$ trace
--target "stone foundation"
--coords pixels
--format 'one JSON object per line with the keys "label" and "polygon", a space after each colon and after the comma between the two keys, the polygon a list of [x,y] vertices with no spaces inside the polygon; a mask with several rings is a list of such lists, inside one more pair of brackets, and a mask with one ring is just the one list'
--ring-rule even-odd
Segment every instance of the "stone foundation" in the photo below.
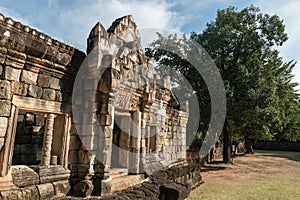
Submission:
{"label": "stone foundation", "polygon": [[172,167],[168,169],[160,170],[150,175],[149,180],[143,183],[126,189],[118,192],[116,192],[111,195],[100,198],[102,200],[111,200],[115,199],[122,200],[134,199],[163,200],[182,200],[188,197],[190,191],[198,186],[203,183],[202,178],[200,174],[200,164],[190,164],[188,165],[180,165]]}

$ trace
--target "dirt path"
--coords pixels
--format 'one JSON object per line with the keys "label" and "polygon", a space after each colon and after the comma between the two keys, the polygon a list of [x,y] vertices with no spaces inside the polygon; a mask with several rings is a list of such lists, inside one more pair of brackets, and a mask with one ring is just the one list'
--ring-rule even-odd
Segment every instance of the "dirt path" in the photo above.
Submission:
{"label": "dirt path", "polygon": [[189,199],[291,199],[300,200],[300,152],[278,152],[262,151],[252,155],[240,156],[234,158],[234,164],[229,164],[227,165],[219,163],[214,164],[210,164],[203,168],[202,176],[205,183],[193,191],[190,195]]}

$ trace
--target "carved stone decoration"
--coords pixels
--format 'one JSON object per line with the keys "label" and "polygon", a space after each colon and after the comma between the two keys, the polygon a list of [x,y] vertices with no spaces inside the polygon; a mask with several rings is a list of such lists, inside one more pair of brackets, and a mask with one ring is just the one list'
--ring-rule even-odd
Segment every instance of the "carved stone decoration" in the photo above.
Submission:
{"label": "carved stone decoration", "polygon": [[130,110],[131,106],[131,99],[133,95],[130,93],[123,91],[119,90],[116,94],[115,99],[116,97],[115,106],[117,108],[118,108],[126,110]]}

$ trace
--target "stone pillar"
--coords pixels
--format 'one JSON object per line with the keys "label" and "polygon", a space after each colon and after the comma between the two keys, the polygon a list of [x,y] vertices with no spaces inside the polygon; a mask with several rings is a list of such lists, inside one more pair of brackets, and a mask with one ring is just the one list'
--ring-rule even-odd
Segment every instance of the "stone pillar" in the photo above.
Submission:
{"label": "stone pillar", "polygon": [[102,162],[104,168],[103,175],[103,179],[108,179],[110,176],[111,159],[112,147],[113,130],[114,112],[114,104],[115,98],[113,93],[108,93],[110,94],[101,94],[100,99],[101,104],[100,115],[100,125],[102,130],[100,134],[99,140],[99,149],[100,159]]}
{"label": "stone pillar", "polygon": [[132,115],[132,138],[132,144],[131,148],[132,152],[130,158],[129,164],[129,168],[128,169],[130,174],[138,174],[140,171],[140,153],[141,135],[141,112],[134,112]]}
{"label": "stone pillar", "polygon": [[42,153],[42,159],[41,164],[44,165],[50,165],[51,155],[51,150],[53,138],[53,131],[55,115],[53,114],[47,114],[46,126],[44,136],[43,146]]}

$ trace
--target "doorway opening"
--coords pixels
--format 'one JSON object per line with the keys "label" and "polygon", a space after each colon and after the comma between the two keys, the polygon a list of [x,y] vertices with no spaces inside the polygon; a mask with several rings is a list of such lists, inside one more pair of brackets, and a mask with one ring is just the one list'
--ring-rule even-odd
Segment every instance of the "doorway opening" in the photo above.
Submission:
{"label": "doorway opening", "polygon": [[113,132],[113,139],[112,144],[113,142],[112,148],[111,167],[114,168],[124,168],[128,169],[129,158],[130,144],[130,117],[127,116],[123,116],[115,115],[114,125]]}

